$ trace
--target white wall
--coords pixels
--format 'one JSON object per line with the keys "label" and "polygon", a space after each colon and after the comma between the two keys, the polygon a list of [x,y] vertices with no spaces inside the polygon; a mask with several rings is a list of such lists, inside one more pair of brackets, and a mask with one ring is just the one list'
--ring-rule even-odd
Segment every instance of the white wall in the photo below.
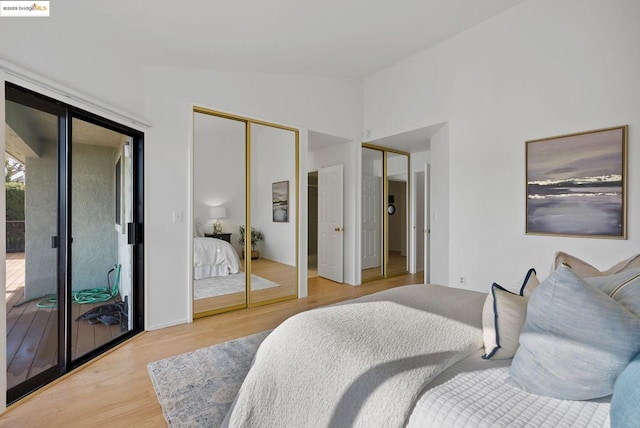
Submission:
{"label": "white wall", "polygon": [[[251,227],[261,231],[265,239],[257,245],[262,257],[294,267],[296,263],[296,206],[298,199],[296,195],[296,183],[295,132],[256,124],[251,125],[251,178],[252,182],[251,193]],[[272,206],[272,187],[273,183],[288,181],[289,203],[288,222],[274,222]]]}
{"label": "white wall", "polygon": [[193,185],[193,210],[194,221],[200,222],[206,234],[212,234],[214,221],[210,217],[210,208],[214,206],[224,206],[226,211],[226,217],[220,220],[222,231],[226,233],[231,233],[231,243],[240,255],[242,248],[238,243],[240,226],[246,224],[246,203],[245,199],[246,189],[246,177],[244,163],[246,158],[245,149],[245,123],[215,116],[198,113],[194,113]]}
{"label": "white wall", "polygon": [[344,224],[343,279],[345,283],[352,285],[359,284],[359,276],[356,278],[356,273],[359,268],[356,264],[356,258],[360,255],[359,246],[360,233],[358,229],[360,224],[359,219],[360,207],[359,192],[356,188],[360,181],[357,177],[356,159],[360,157],[360,138],[347,142],[308,152],[308,160],[307,171],[316,171],[324,167],[342,164],[343,170],[344,214],[343,218]]}
{"label": "white wall", "polygon": [[430,270],[430,282],[436,284],[450,285],[449,275],[451,227],[450,218],[451,214],[450,207],[451,192],[450,181],[450,146],[449,125],[445,124],[431,139],[431,175],[429,184],[430,204],[430,251],[429,256]]}
{"label": "white wall", "polygon": [[[487,291],[493,281],[512,284],[518,281],[529,267],[536,267],[541,276],[547,276],[554,252],[563,249],[604,268],[638,251],[640,240],[640,189],[636,186],[640,161],[640,134],[633,131],[640,126],[640,50],[636,47],[640,36],[640,3],[635,0],[531,0],[366,79],[364,83],[364,129],[372,129],[374,139],[434,123],[448,122],[449,160],[450,171],[438,170],[437,148],[432,144],[432,179],[450,179],[448,226],[440,211],[436,217],[449,232],[449,262],[432,260],[432,282],[453,282],[460,275],[467,275],[467,288]],[[628,240],[617,240],[532,236],[525,235],[525,140],[619,125],[629,124]],[[432,223],[432,253],[438,252],[435,247],[437,225]]]}
{"label": "white wall", "polygon": [[[126,51],[127,40],[122,40],[117,28],[99,35],[96,30],[105,28],[105,21],[96,17],[89,19],[80,12],[83,7],[82,3],[76,1],[56,2],[50,17],[34,19],[27,18],[7,19],[3,18],[0,27],[0,40],[11,41],[0,45],[0,60],[5,60],[48,79],[62,84],[84,95],[90,96],[134,114],[141,114],[143,106],[144,90],[142,71],[139,61],[140,55],[127,56]],[[78,16],[74,26],[69,26],[69,17]],[[85,30],[89,36],[82,37]]]}
{"label": "white wall", "polygon": [[[191,108],[193,104],[301,128],[300,147],[300,200],[306,201],[307,185],[307,129],[314,129],[332,135],[340,135],[355,140],[360,140],[361,108],[362,93],[360,83],[354,79],[346,79],[218,72],[203,70],[158,67],[147,69],[145,76],[145,115],[154,125],[146,134],[145,171],[148,183],[146,196],[147,206],[146,240],[147,256],[147,328],[153,329],[189,321],[189,223],[172,224],[172,211],[181,209],[189,219],[189,141],[191,137]],[[300,204],[300,249],[306,249],[307,223],[306,204]],[[306,253],[302,250],[299,265],[300,295],[306,295]]]}

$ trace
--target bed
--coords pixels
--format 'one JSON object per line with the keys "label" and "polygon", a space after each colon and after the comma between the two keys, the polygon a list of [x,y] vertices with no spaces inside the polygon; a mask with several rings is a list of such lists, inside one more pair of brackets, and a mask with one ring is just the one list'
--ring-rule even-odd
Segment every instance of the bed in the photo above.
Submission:
{"label": "bed", "polygon": [[[380,292],[344,303],[302,313],[288,319],[268,336],[257,351],[251,368],[222,426],[265,427],[378,427],[610,427],[611,394],[630,367],[633,359],[640,360],[640,269],[599,276],[592,280],[579,277],[564,263],[541,284],[529,270],[523,283],[507,296],[496,292],[507,289],[494,284],[489,294],[434,285],[411,285]],[[600,299],[604,302],[599,314],[584,301],[581,289],[587,289],[588,299]],[[554,308],[588,317],[563,321],[564,314],[549,314]],[[620,317],[621,325],[606,325],[601,333],[589,323],[615,323]],[[594,343],[587,350],[575,344],[592,339]],[[509,350],[509,335],[515,335],[518,345]],[[514,316],[523,306],[529,316]],[[587,363],[597,366],[585,369]]]}
{"label": "bed", "polygon": [[222,276],[238,273],[240,269],[240,261],[237,253],[230,243],[216,238],[200,237],[194,237],[194,279],[198,280],[211,277]]}

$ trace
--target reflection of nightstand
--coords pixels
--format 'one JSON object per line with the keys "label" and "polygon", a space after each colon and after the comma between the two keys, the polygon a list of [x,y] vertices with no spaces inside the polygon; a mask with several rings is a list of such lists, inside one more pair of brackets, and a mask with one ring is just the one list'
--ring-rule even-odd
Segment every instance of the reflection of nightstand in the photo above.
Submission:
{"label": "reflection of nightstand", "polygon": [[214,238],[220,239],[225,241],[229,243],[231,243],[231,237],[232,233],[222,233],[218,234],[205,234],[205,237]]}

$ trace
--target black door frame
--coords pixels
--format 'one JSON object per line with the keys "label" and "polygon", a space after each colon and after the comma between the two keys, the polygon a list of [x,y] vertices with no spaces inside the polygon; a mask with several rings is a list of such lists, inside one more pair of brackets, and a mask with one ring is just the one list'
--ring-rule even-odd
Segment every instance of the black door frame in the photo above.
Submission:
{"label": "black door frame", "polygon": [[[58,119],[58,183],[57,280],[58,302],[62,302],[58,309],[58,364],[30,378],[7,391],[7,404],[10,404],[134,336],[144,330],[144,152],[144,133],[106,118],[65,103],[7,81],[5,85],[5,100],[9,100],[56,115]],[[71,124],[73,117],[130,137],[133,163],[133,193],[132,208],[133,222],[127,225],[129,243],[133,245],[132,264],[133,309],[134,313],[133,328],[109,342],[73,360],[71,358],[71,336],[72,327],[71,282],[71,184],[72,158],[71,154],[72,128]]]}

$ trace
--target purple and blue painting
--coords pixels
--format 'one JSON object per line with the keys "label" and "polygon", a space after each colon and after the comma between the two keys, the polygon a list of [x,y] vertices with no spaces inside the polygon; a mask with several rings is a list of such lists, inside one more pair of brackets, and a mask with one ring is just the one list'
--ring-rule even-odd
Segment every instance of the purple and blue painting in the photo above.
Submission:
{"label": "purple and blue painting", "polygon": [[533,234],[572,235],[576,236],[626,238],[625,219],[625,159],[627,127],[621,127],[526,142],[527,160],[527,215],[526,232]]}

